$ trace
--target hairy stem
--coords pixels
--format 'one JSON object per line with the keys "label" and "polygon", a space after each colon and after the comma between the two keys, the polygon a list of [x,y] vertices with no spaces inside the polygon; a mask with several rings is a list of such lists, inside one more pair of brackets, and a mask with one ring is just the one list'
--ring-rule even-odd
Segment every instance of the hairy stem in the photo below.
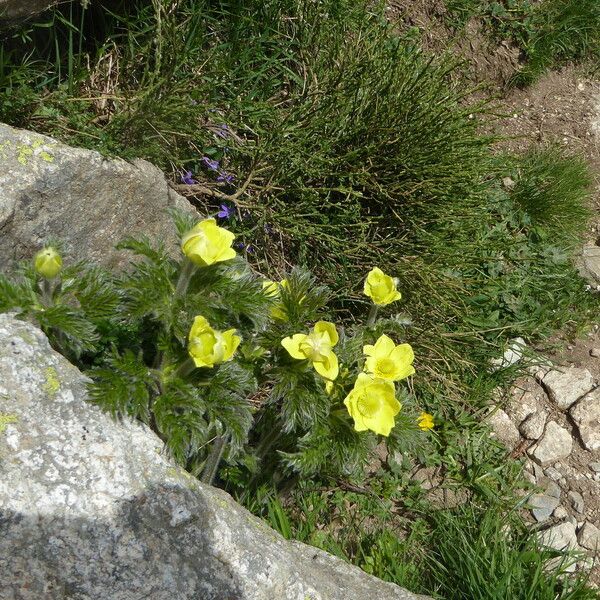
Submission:
{"label": "hairy stem", "polygon": [[371,307],[367,320],[366,325],[368,327],[372,327],[375,323],[378,311],[378,306],[374,304]]}
{"label": "hairy stem", "polygon": [[228,437],[228,434],[224,436],[217,436],[214,441],[200,478],[200,481],[209,485],[212,485],[218,471],[218,469]]}

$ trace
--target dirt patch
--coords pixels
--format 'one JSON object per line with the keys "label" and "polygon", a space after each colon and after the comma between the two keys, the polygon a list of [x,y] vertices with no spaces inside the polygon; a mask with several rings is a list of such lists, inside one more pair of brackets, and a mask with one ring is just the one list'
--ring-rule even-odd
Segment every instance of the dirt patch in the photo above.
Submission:
{"label": "dirt patch", "polygon": [[388,18],[398,26],[399,30],[405,32],[412,28],[419,28],[421,46],[426,53],[435,55],[450,54],[465,63],[459,74],[460,81],[466,80],[475,85],[483,84],[492,88],[505,85],[521,67],[521,52],[514,44],[507,40],[495,43],[486,32],[485,27],[480,19],[472,18],[459,30],[454,29],[450,23],[444,3],[429,0],[391,0],[387,8]]}

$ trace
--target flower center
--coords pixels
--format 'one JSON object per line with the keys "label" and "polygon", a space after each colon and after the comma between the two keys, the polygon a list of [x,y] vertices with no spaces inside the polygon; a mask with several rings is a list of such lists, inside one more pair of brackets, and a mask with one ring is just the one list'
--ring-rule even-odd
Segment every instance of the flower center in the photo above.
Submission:
{"label": "flower center", "polygon": [[389,358],[382,358],[377,361],[377,371],[384,376],[389,376],[393,374],[395,370],[395,364],[393,360]]}
{"label": "flower center", "polygon": [[364,418],[373,418],[378,412],[380,407],[380,403],[377,397],[370,394],[364,394],[359,397],[356,405],[359,412]]}
{"label": "flower center", "polygon": [[325,355],[330,348],[330,345],[327,336],[323,335],[318,335],[310,334],[305,341],[300,344],[300,350],[307,358],[313,362],[321,362],[325,359]]}

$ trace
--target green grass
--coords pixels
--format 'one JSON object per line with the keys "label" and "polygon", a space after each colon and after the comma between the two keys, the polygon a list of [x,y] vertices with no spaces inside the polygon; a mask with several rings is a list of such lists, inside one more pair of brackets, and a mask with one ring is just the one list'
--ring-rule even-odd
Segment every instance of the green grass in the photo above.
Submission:
{"label": "green grass", "polygon": [[585,161],[579,157],[563,157],[557,148],[539,148],[522,157],[515,169],[515,186],[511,193],[512,198],[530,218],[533,227],[541,227],[551,236],[563,238],[562,242],[567,245],[571,244],[575,246],[580,242],[591,214],[588,204],[589,193],[593,182]]}
{"label": "green grass", "polygon": [[[0,121],[52,135],[69,143],[128,158],[143,157],[162,167],[176,182],[186,169],[206,186],[233,198],[244,217],[229,222],[240,238],[256,250],[249,256],[260,270],[274,278],[291,264],[304,264],[333,289],[340,320],[364,319],[368,306],[360,290],[366,272],[375,265],[398,277],[404,301],[388,310],[398,333],[415,348],[417,374],[413,383],[420,404],[437,418],[435,448],[420,460],[442,466],[453,481],[481,499],[511,496],[513,478],[505,472],[506,454],[491,442],[480,420],[495,387],[508,384],[516,372],[488,372],[489,362],[513,336],[537,341],[563,326],[580,327],[598,311],[598,300],[586,292],[571,262],[573,236],[583,227],[589,178],[582,161],[552,148],[520,157],[495,157],[490,150],[491,139],[480,134],[480,123],[491,119],[485,103],[477,103],[456,79],[455,65],[449,57],[423,56],[412,39],[393,33],[377,4],[348,1],[270,0],[222,1],[182,0],[173,11],[167,1],[110,2],[110,13],[94,2],[85,12],[73,4],[6,36],[0,49]],[[350,530],[345,544],[320,532],[320,519],[348,497],[347,489],[330,495],[303,525],[272,504],[269,517],[282,531],[345,556],[376,574],[417,589],[428,575],[451,597],[452,548],[439,545],[435,564],[422,528],[444,531],[481,571],[489,567],[476,563],[483,537],[473,528],[465,540],[445,521],[420,520],[407,528],[409,540],[423,539],[423,553],[418,560],[390,532],[380,498],[389,503],[394,483],[384,477],[367,504],[359,503],[356,519],[379,522],[375,538],[363,526]],[[237,178],[232,186],[220,186],[201,160],[204,155],[216,160]],[[223,199],[207,195],[195,199],[203,210],[214,211]],[[411,510],[420,507],[419,491],[411,489],[402,501]],[[526,581],[522,572],[517,579],[529,590],[548,585]],[[508,175],[516,181],[514,190],[506,190],[500,182]],[[244,500],[251,505],[256,490],[250,490]],[[523,557],[514,556],[516,574]],[[472,523],[465,514],[457,522]],[[476,579],[469,588],[477,596]]]}
{"label": "green grass", "polygon": [[[286,507],[275,497],[265,497],[263,517],[287,539],[297,539],[317,546],[357,565],[379,578],[396,583],[412,591],[447,600],[590,600],[598,597],[596,591],[586,587],[586,576],[567,572],[568,567],[580,557],[575,553],[569,554],[543,548],[523,524],[518,514],[518,507],[491,500],[484,506],[474,503],[451,510],[436,508],[423,500],[417,487],[405,484],[396,494],[369,495],[369,488],[363,493],[342,493],[338,487],[329,492],[306,491],[288,501]],[[388,486],[402,486],[402,479],[387,476]],[[409,509],[405,517],[398,516],[401,505]],[[553,561],[554,568],[548,568],[548,561]]]}

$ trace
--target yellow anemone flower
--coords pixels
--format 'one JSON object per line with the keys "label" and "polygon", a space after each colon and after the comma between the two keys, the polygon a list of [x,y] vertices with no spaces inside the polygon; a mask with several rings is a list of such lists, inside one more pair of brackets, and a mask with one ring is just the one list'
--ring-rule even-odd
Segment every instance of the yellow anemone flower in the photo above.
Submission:
{"label": "yellow anemone flower", "polygon": [[235,335],[235,329],[230,329],[223,332],[218,331],[212,328],[205,317],[201,316],[196,316],[189,333],[189,338],[188,351],[194,362],[197,367],[212,367],[216,364],[228,361],[232,358],[241,340],[239,336]]}
{"label": "yellow anemone flower", "polygon": [[398,381],[407,377],[415,373],[412,363],[414,359],[414,352],[409,343],[401,344],[396,346],[391,338],[386,335],[381,335],[374,345],[365,345],[362,350],[367,357],[364,370],[379,378],[392,381]]}
{"label": "yellow anemone flower", "polygon": [[218,226],[214,218],[209,218],[200,222],[191,230],[186,233],[182,239],[182,252],[193,262],[201,266],[206,266],[214,264],[218,262],[229,260],[236,256],[236,251],[231,247],[235,237],[234,234],[227,230]]}
{"label": "yellow anemone flower", "polygon": [[326,321],[318,321],[309,334],[297,334],[283,339],[281,344],[293,358],[301,360],[310,360],[317,373],[326,379],[333,381],[337,378],[339,371],[338,359],[331,348],[337,344],[339,338],[334,324]]}
{"label": "yellow anemone flower", "polygon": [[374,303],[379,306],[384,306],[401,298],[401,294],[396,290],[396,280],[389,276],[383,273],[381,269],[375,267],[368,274],[364,284],[364,294],[371,298]]}
{"label": "yellow anemone flower", "polygon": [[50,247],[46,247],[37,253],[34,259],[34,267],[36,272],[43,277],[47,279],[52,279],[59,273],[62,267],[62,258],[54,248]]}
{"label": "yellow anemone flower", "polygon": [[360,431],[370,430],[387,437],[395,424],[394,416],[398,414],[401,408],[401,403],[396,399],[394,383],[388,380],[377,379],[367,373],[360,373],[357,378],[354,387],[345,399],[344,403],[353,419],[355,430]]}
{"label": "yellow anemone flower", "polygon": [[430,413],[422,412],[418,418],[417,422],[420,428],[425,431],[432,429],[434,426],[434,422],[433,417]]}

